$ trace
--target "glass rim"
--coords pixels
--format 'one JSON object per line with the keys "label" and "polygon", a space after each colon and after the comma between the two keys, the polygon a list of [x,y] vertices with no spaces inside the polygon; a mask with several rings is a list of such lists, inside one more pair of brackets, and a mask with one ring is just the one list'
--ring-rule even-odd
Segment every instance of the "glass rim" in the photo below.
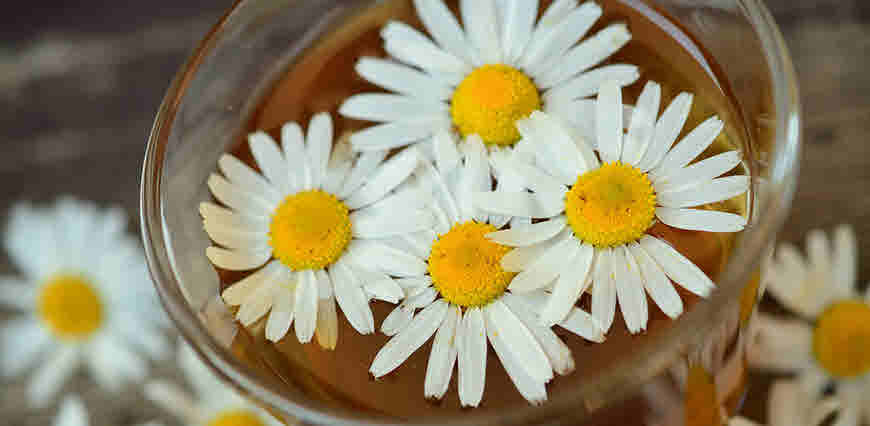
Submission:
{"label": "glass rim", "polygon": [[[603,393],[612,395],[650,378],[652,372],[660,371],[679,354],[683,342],[694,342],[706,335],[725,313],[728,303],[739,296],[742,286],[756,266],[785,219],[795,191],[799,164],[802,128],[796,74],[784,40],[771,14],[761,0],[735,0],[759,39],[771,77],[775,111],[776,153],[769,173],[778,181],[777,192],[771,196],[772,209],[752,224],[752,232],[747,232],[719,279],[719,288],[710,298],[687,312],[654,342],[645,345],[609,369],[587,379],[573,390],[550,396],[545,408],[526,406],[513,409],[508,413],[465,413],[450,422],[458,424],[478,424],[483,421],[496,419],[509,423],[552,417],[567,411],[576,411],[578,402],[589,402],[588,396]],[[318,401],[302,404],[283,397],[280,390],[234,356],[210,334],[195,311],[186,303],[176,271],[163,220],[164,205],[161,196],[161,181],[169,134],[179,106],[194,76],[237,11],[255,0],[237,0],[209,31],[195,48],[173,79],[159,108],[148,139],[140,186],[140,223],[147,264],[162,304],[180,333],[213,371],[240,391],[283,413],[288,413],[304,421],[317,423],[370,424],[390,423],[389,417],[382,416],[363,418],[359,413],[326,405]],[[436,424],[424,421],[416,424]]]}

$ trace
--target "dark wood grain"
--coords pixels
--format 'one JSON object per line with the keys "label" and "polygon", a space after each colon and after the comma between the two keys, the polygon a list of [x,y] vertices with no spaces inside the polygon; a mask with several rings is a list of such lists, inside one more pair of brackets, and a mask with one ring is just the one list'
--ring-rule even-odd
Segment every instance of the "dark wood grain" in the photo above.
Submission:
{"label": "dark wood grain", "polygon": [[[130,232],[137,232],[138,178],[146,136],[164,90],[193,45],[232,0],[187,1],[159,0],[144,2],[33,0],[5,7],[0,22],[0,123],[3,138],[0,156],[0,220],[5,220],[6,208],[17,200],[47,201],[63,193],[125,206],[131,216]],[[863,0],[767,0],[791,49],[800,80],[805,122],[804,147],[800,185],[792,213],[780,238],[799,243],[807,231],[816,228],[828,229],[839,223],[852,223],[859,233],[862,283],[870,278],[870,72],[870,2]],[[123,425],[162,417],[158,410],[143,400],[135,388],[110,398],[94,389],[89,380],[79,376],[67,389],[81,392],[95,418],[92,425]],[[0,406],[0,423],[25,426],[48,425],[51,411],[35,411],[23,403],[24,382],[4,383]],[[751,392],[748,406],[753,416],[761,419],[763,391]],[[0,275],[14,272],[6,257],[0,257]],[[169,375],[169,367],[160,367],[156,374]],[[0,311],[0,322],[11,314]]]}

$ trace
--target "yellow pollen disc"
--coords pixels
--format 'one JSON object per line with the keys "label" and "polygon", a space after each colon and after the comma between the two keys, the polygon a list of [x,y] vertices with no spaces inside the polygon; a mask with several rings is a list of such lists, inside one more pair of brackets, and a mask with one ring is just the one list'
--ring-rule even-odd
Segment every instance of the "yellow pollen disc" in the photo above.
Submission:
{"label": "yellow pollen disc", "polygon": [[853,300],[846,300],[834,304],[819,316],[813,338],[813,351],[818,362],[833,376],[841,378],[855,377],[870,372],[870,306],[861,301]]}
{"label": "yellow pollen disc", "polygon": [[516,121],[527,117],[534,111],[540,109],[541,101],[537,88],[529,77],[515,68],[501,64],[481,66],[469,74],[459,85],[454,92],[451,103],[451,112],[454,124],[463,136],[478,134],[486,144],[497,145],[512,145],[520,139],[520,134],[515,125]]}
{"label": "yellow pollen disc", "polygon": [[351,226],[348,207],[333,195],[321,190],[310,190],[288,196],[276,210],[272,217],[269,234],[269,243],[273,249],[274,257],[293,270],[320,269],[332,264],[341,256],[351,239]]}
{"label": "yellow pollen disc", "polygon": [[223,412],[207,423],[207,426],[265,426],[258,416],[251,412],[246,410],[235,410],[231,411]]}
{"label": "yellow pollen disc", "polygon": [[636,168],[620,162],[603,164],[601,168],[581,174],[565,198],[565,210],[567,221],[578,239],[598,247],[610,247],[625,244],[639,239],[652,226],[655,215],[656,196],[652,184],[646,175]]}
{"label": "yellow pollen disc", "polygon": [[97,292],[87,279],[81,276],[72,274],[59,274],[49,279],[47,283],[41,289],[37,299],[37,312],[40,318],[50,331],[60,338],[80,340],[87,337],[100,328],[103,323],[103,304]]}
{"label": "yellow pollen disc", "polygon": [[516,273],[503,271],[500,264],[502,257],[512,249],[484,238],[486,234],[497,230],[494,226],[471,221],[460,224],[456,224],[433,244],[428,263],[428,270],[434,285],[444,299],[451,303],[464,307],[473,307],[485,305],[502,295]]}

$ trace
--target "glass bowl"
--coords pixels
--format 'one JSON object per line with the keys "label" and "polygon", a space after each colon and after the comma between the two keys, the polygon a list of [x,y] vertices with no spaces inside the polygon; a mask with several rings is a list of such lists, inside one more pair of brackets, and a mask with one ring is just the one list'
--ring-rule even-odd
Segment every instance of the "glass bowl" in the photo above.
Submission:
{"label": "glass bowl", "polygon": [[[205,181],[215,168],[218,157],[239,140],[258,101],[304,49],[355,12],[375,2],[356,0],[240,0],[212,28],[174,79],[159,110],[148,143],[141,185],[141,225],[148,263],[159,294],[174,323],[202,358],[227,382],[287,420],[296,418],[308,423],[381,424],[400,422],[423,424],[562,424],[690,423],[706,410],[718,413],[734,408],[745,384],[743,349],[746,324],[762,290],[758,288],[758,262],[767,252],[790,207],[798,169],[801,124],[794,70],[780,32],[761,0],[621,0],[669,29],[690,54],[704,56],[690,47],[699,43],[717,64],[720,90],[730,90],[738,101],[731,112],[739,123],[745,161],[753,176],[750,223],[739,239],[710,299],[695,305],[668,329],[639,345],[571,388],[549,395],[550,401],[539,408],[523,405],[496,412],[467,410],[454,418],[423,418],[399,419],[318,400],[262,371],[233,354],[229,347],[236,328],[218,295],[218,275],[203,254],[210,241],[202,228],[197,204],[210,198]],[[698,365],[714,386],[698,386],[690,366]],[[662,17],[666,12],[677,25]],[[711,401],[709,408],[696,401]]]}

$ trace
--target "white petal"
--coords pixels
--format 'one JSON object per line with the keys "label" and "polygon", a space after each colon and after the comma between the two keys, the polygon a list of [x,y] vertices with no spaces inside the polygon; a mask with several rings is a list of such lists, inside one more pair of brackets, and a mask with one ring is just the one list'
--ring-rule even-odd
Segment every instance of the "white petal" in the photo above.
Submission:
{"label": "white petal", "polygon": [[644,287],[649,295],[653,300],[667,316],[673,319],[677,318],[683,311],[683,305],[682,300],[671,282],[649,254],[638,243],[631,243],[628,248],[640,268],[640,272],[643,276],[643,281]]}
{"label": "white petal", "polygon": [[367,178],[376,170],[386,156],[387,151],[382,150],[378,151],[371,151],[363,152],[358,158],[353,168],[347,177],[340,192],[336,195],[343,200],[355,192],[365,183]]}
{"label": "white petal", "polygon": [[263,268],[230,285],[229,287],[225,289],[221,295],[225,303],[231,306],[236,306],[240,305],[257,289],[264,283],[270,283],[277,279],[281,273],[281,269],[287,269],[277,260],[273,260]]}
{"label": "white petal", "polygon": [[452,91],[448,86],[444,85],[434,78],[422,72],[409,67],[386,60],[368,57],[360,58],[356,66],[356,71],[366,80],[387,90],[432,101],[442,101],[449,100],[452,95]]}
{"label": "white petal", "polygon": [[527,269],[521,272],[513,279],[508,288],[512,291],[517,292],[527,292],[541,288],[550,283],[558,277],[564,265],[575,257],[580,249],[580,243],[573,238],[569,238],[555,245],[538,259],[533,262]]}
{"label": "white petal", "polygon": [[515,65],[520,58],[531,38],[534,25],[538,12],[539,3],[538,0],[507,0],[504,6],[505,10],[505,17],[502,27],[502,38],[501,45],[505,55],[503,59],[505,63]]}
{"label": "white petal", "polygon": [[636,166],[643,171],[648,171],[658,166],[671,147],[684,126],[692,105],[693,95],[688,93],[680,93],[669,105],[658,120],[656,124],[653,140],[643,158]]}
{"label": "white petal", "polygon": [[704,272],[669,244],[657,238],[646,235],[640,240],[640,244],[643,248],[656,262],[662,268],[669,278],[691,292],[703,297],[707,297],[716,286]]}
{"label": "white petal", "polygon": [[52,337],[43,326],[32,318],[26,317],[11,320],[0,325],[0,345],[3,349],[0,353],[0,378],[12,378],[26,370],[42,359],[44,354],[51,348],[53,341]]}
{"label": "white petal", "polygon": [[456,141],[454,140],[452,132],[445,128],[437,132],[434,137],[435,162],[438,169],[441,173],[448,174],[459,165],[461,158],[456,146]]}
{"label": "white petal", "polygon": [[444,102],[429,101],[409,96],[384,93],[363,93],[349,97],[341,106],[339,110],[340,114],[356,119],[378,122],[391,122],[395,121],[412,122],[422,117],[439,116],[449,113],[449,107]]}
{"label": "white petal", "polygon": [[529,375],[516,354],[512,353],[503,338],[491,328],[487,327],[489,341],[506,371],[517,389],[524,398],[534,405],[539,405],[547,400],[545,381],[536,380]]}
{"label": "white petal", "polygon": [[813,331],[811,326],[802,320],[788,319],[780,319],[770,315],[760,313],[754,318],[752,339],[747,350],[747,359],[753,367],[782,372],[790,372],[803,370],[816,363],[812,349]]}
{"label": "white petal", "polygon": [[58,415],[53,423],[53,426],[88,426],[89,423],[86,409],[80,398],[76,395],[66,396],[61,404]]}
{"label": "white petal", "polygon": [[507,292],[501,299],[529,330],[534,335],[535,339],[547,356],[554,371],[561,375],[567,374],[574,370],[575,364],[570,349],[552,330],[549,326],[542,325],[540,320],[534,312],[534,308],[521,296]]}
{"label": "white petal", "polygon": [[316,188],[320,187],[326,175],[326,170],[330,156],[333,138],[333,126],[331,116],[327,113],[319,113],[314,115],[309,124],[308,132],[306,138],[306,155],[308,159],[311,172],[312,182],[312,186]]}
{"label": "white petal", "polygon": [[594,255],[594,247],[580,242],[580,246],[574,257],[562,265],[562,269],[547,303],[542,309],[540,313],[542,323],[550,326],[561,322],[570,312],[577,301],[592,281],[590,272]]}
{"label": "white petal", "polygon": [[471,308],[466,311],[458,328],[457,337],[459,341],[458,350],[458,391],[461,405],[476,407],[482,399],[485,383],[486,372],[487,336],[484,317],[480,308]]}
{"label": "white petal", "polygon": [[676,209],[665,207],[657,207],[655,213],[657,218],[667,225],[673,227],[681,229],[690,230],[712,232],[737,232],[743,230],[747,223],[747,219],[740,215],[712,210],[696,209]]}
{"label": "white petal", "polygon": [[[331,350],[335,349],[337,343],[338,329],[337,315],[331,280],[325,271],[321,270],[316,272],[319,287],[318,292],[319,299],[317,313],[317,325],[315,333],[316,340],[320,346],[326,349]],[[324,294],[329,294],[325,298]]]}
{"label": "white petal", "polygon": [[724,122],[715,116],[708,119],[695,128],[669,151],[658,167],[650,173],[659,176],[664,176],[669,174],[686,166],[709,147],[724,128]]}
{"label": "white petal", "polygon": [[435,336],[427,366],[424,387],[424,394],[426,398],[433,398],[440,399],[446,393],[457,357],[457,347],[455,339],[457,326],[461,317],[459,308],[451,305]]}
{"label": "white petal", "polygon": [[226,227],[215,223],[206,221],[204,227],[207,233],[212,240],[225,248],[246,251],[264,251],[269,249],[267,232],[259,231],[250,231],[243,229]]}
{"label": "white petal", "polygon": [[[554,65],[555,60],[564,58],[564,54],[583,37],[601,15],[603,10],[594,2],[587,2],[576,8],[576,1],[562,2],[557,1],[552,4],[539,22],[524,56],[521,60],[521,66],[537,77],[547,72],[547,67]],[[560,61],[558,66],[562,66]]]}
{"label": "white petal", "polygon": [[[596,136],[597,126],[596,99],[582,99],[573,101],[544,104],[544,112],[563,121],[574,136],[575,142],[578,147],[585,145],[591,148],[597,148],[597,143]],[[628,129],[633,113],[634,107],[627,105],[623,105],[623,127]],[[586,164],[592,164],[591,168],[598,167],[597,158],[590,158],[583,156],[587,159]]]}
{"label": "white petal", "polygon": [[199,206],[199,210],[205,224],[212,225],[224,228],[230,228],[253,232],[259,231],[264,233],[268,232],[269,228],[270,220],[267,214],[259,216],[254,216],[237,213],[211,202],[202,202]]}
{"label": "white petal", "polygon": [[277,289],[273,292],[274,298],[273,306],[266,323],[265,334],[266,338],[273,342],[277,342],[285,337],[294,319],[296,298],[299,293],[297,284],[296,289],[286,288],[280,284]]}
{"label": "white petal", "polygon": [[[538,260],[556,244],[566,239],[571,235],[571,231],[563,231],[555,237],[546,241],[530,246],[517,248],[509,252],[502,257],[501,265],[504,270],[511,272],[519,272],[529,268],[531,264]],[[521,226],[530,226],[530,224]]]}
{"label": "white petal", "polygon": [[478,192],[473,195],[474,204],[479,209],[494,214],[535,218],[549,218],[559,215],[564,209],[564,204],[561,199],[553,197],[548,199],[537,194],[525,192]]}
{"label": "white petal", "polygon": [[485,316],[487,329],[498,335],[505,344],[508,350],[531,377],[536,380],[546,382],[553,378],[553,370],[546,355],[539,344],[531,333],[501,300],[495,300],[483,309]]}
{"label": "white petal", "polygon": [[369,370],[376,378],[382,377],[392,371],[400,365],[433,335],[447,314],[448,306],[445,301],[437,301],[425,309],[416,316],[408,327],[388,341],[375,357]]}
{"label": "white petal", "polygon": [[263,177],[257,173],[249,166],[234,156],[227,154],[223,154],[218,161],[218,165],[233,187],[240,191],[251,194],[272,205],[277,204],[281,198],[280,193]]}
{"label": "white petal", "polygon": [[329,274],[334,287],[336,301],[337,301],[349,323],[361,334],[368,334],[374,332],[374,321],[372,312],[367,299],[359,282],[350,269],[340,260],[330,267]]}
{"label": "white petal", "polygon": [[719,178],[704,182],[689,188],[675,191],[657,192],[657,200],[660,205],[673,208],[692,207],[727,200],[745,193],[749,189],[750,181],[749,176],[742,175],[740,176],[731,176]]}
{"label": "white petal", "polygon": [[146,383],[143,387],[145,397],[156,405],[174,416],[187,422],[196,422],[201,415],[199,408],[187,391],[180,388],[176,384],[161,380],[154,380]]}
{"label": "white petal", "polygon": [[236,319],[246,327],[251,325],[269,312],[275,300],[275,292],[284,290],[280,287],[285,284],[277,279],[272,281],[264,282],[243,301],[240,308],[236,314]]}
{"label": "white petal", "polygon": [[[581,74],[545,92],[543,96],[545,102],[566,102],[595,95],[597,95],[601,86],[608,81],[614,81],[618,86],[623,87],[632,84],[639,79],[640,73],[637,66],[628,64],[613,64],[600,67]],[[653,116],[653,124],[655,117]]]}
{"label": "white petal", "polygon": [[209,260],[218,267],[229,270],[238,271],[242,271],[256,268],[267,262],[271,257],[271,249],[258,251],[236,250],[228,250],[213,246],[206,249],[206,254]]}
{"label": "white petal", "polygon": [[518,176],[522,182],[524,187],[540,194],[548,194],[548,198],[558,196],[563,197],[568,190],[566,186],[561,183],[555,178],[543,172],[540,168],[536,167],[514,157],[512,160],[509,160],[509,166],[514,174]]}
{"label": "white petal", "polygon": [[67,380],[75,371],[80,364],[81,358],[78,348],[73,345],[62,345],[57,352],[50,357],[30,379],[27,390],[28,396],[32,404],[37,407],[43,407],[49,404]]}
{"label": "white petal", "polygon": [[124,345],[107,336],[95,337],[96,342],[92,343],[88,349],[89,354],[82,354],[88,363],[90,372],[105,390],[117,393],[126,382],[138,382],[144,379],[147,373],[148,366],[145,360]]}
{"label": "white petal", "polygon": [[467,61],[472,61],[473,57],[464,33],[454,15],[446,6],[442,0],[414,0],[414,4],[418,15],[429,33],[441,47],[458,57]]}
{"label": "white petal", "polygon": [[438,296],[438,293],[436,289],[432,287],[427,287],[420,292],[411,297],[408,298],[403,304],[407,306],[412,309],[417,309],[424,308],[428,306],[433,303]]}
{"label": "white petal", "polygon": [[460,0],[460,7],[461,15],[468,40],[478,51],[484,64],[496,64],[502,62],[502,49],[500,43],[500,36],[498,32],[498,15],[494,0]]}
{"label": "white petal", "polygon": [[354,240],[349,244],[345,254],[352,263],[358,265],[368,265],[374,270],[390,275],[400,277],[410,277],[423,275],[426,271],[426,265],[423,261],[417,257],[381,243],[370,240]]}
{"label": "white petal", "polygon": [[488,233],[485,237],[494,242],[504,245],[515,247],[527,247],[550,239],[554,237],[566,227],[565,218],[560,216],[549,220],[521,227],[514,228]]}
{"label": "white petal", "polygon": [[313,337],[317,322],[318,294],[318,283],[312,270],[300,271],[300,281],[296,291],[295,304],[295,332],[300,343],[308,343]]}
{"label": "white petal", "polygon": [[425,36],[415,29],[401,22],[390,21],[381,32],[381,36],[385,40],[384,47],[388,54],[403,62],[420,68],[431,74],[439,73],[463,75],[471,71],[470,65],[449,52],[438,47]]}
{"label": "white petal", "polygon": [[305,152],[304,135],[302,129],[298,123],[294,122],[288,122],[281,127],[281,134],[282,148],[287,166],[289,180],[295,191],[311,188],[311,175],[310,166]]}
{"label": "white petal", "polygon": [[406,211],[394,211],[392,215],[386,211],[380,210],[376,212],[361,210],[351,213],[350,218],[352,225],[351,229],[355,238],[365,238],[369,239],[384,238],[418,232],[430,229],[434,226],[435,220],[431,212],[417,209]]}
{"label": "white petal", "polygon": [[605,342],[605,332],[600,322],[594,317],[582,309],[575,307],[569,313],[558,325],[563,328],[587,340],[598,343]]}
{"label": "white petal", "polygon": [[388,193],[394,189],[404,181],[416,168],[420,160],[419,155],[416,150],[411,148],[403,151],[387,161],[376,171],[372,174],[364,185],[360,189],[345,200],[345,204],[351,209],[357,209],[373,203],[381,199]]}
{"label": "white petal", "polygon": [[621,89],[616,81],[607,81],[602,86],[597,101],[596,113],[597,127],[597,146],[603,161],[608,163],[617,161],[621,158],[623,139],[622,98]]}
{"label": "white petal", "polygon": [[[857,271],[857,240],[855,232],[851,225],[838,225],[833,232],[833,246],[831,270],[833,275],[833,285],[838,287],[844,290],[849,289],[853,289],[856,283]],[[865,293],[865,295],[870,295],[870,293]]]}
{"label": "white petal", "polygon": [[536,145],[537,151],[538,165],[551,164],[556,173],[552,174],[564,184],[573,184],[578,174],[588,171],[594,161],[583,157],[571,135],[556,118],[539,111],[534,111],[528,119],[520,120],[516,123],[517,128],[523,137],[532,140],[539,141]]}
{"label": "white petal", "polygon": [[656,82],[648,81],[639,97],[631,117],[628,131],[624,138],[624,145],[621,159],[624,164],[637,165],[644,156],[654,135],[656,119],[660,108],[661,86]]}
{"label": "white petal", "polygon": [[356,154],[352,149],[350,142],[350,133],[343,133],[339,139],[333,146],[333,150],[328,163],[325,177],[321,185],[323,190],[331,194],[338,194],[343,188],[345,182],[351,170]]}
{"label": "white petal", "polygon": [[[487,155],[486,150],[480,137],[475,134],[467,138],[463,146],[465,149],[465,160],[464,179],[467,179],[466,187],[469,191],[469,197],[478,192],[490,191],[492,181],[489,163],[487,159]],[[479,222],[485,222],[488,216],[485,213],[478,210],[473,207],[474,203],[470,199],[465,202],[469,207],[465,210]]]}
{"label": "white petal", "polygon": [[648,307],[640,269],[634,258],[624,245],[613,249],[612,266],[616,288],[617,298],[628,330],[633,334],[645,330],[648,322]]}
{"label": "white petal", "polygon": [[258,167],[271,184],[282,194],[288,194],[293,192],[294,188],[290,179],[290,172],[287,167],[284,157],[278,145],[271,136],[261,130],[248,135],[248,139],[251,152],[256,162]]}
{"label": "white petal", "polygon": [[715,178],[735,168],[741,161],[741,153],[738,151],[729,151],[695,163],[687,167],[674,171],[666,176],[650,176],[655,188],[659,192],[672,192],[690,188],[701,183],[710,181]]}
{"label": "white petal", "polygon": [[604,332],[607,332],[612,324],[616,309],[616,290],[612,268],[612,249],[604,249],[598,250],[593,270],[594,281],[593,282],[591,308],[592,314],[601,325]]}
{"label": "white petal", "polygon": [[411,322],[414,316],[414,308],[406,306],[405,304],[401,304],[392,310],[390,314],[383,320],[381,327],[381,332],[388,336],[394,336],[406,328]]}
{"label": "white petal", "polygon": [[610,25],[571,49],[563,57],[559,58],[558,66],[552,67],[535,80],[541,88],[550,88],[604,61],[620,49],[631,40],[631,34],[624,22]]}
{"label": "white petal", "polygon": [[388,277],[388,278],[369,283],[364,286],[364,290],[376,299],[395,304],[399,302],[404,296],[402,289],[394,280]]}
{"label": "white petal", "polygon": [[36,296],[36,292],[34,288],[26,283],[14,278],[8,277],[0,277],[0,307],[4,306],[21,310],[28,310],[32,309]]}
{"label": "white petal", "polygon": [[220,175],[212,174],[208,179],[207,184],[215,198],[225,205],[241,213],[252,216],[259,217],[267,216],[271,214],[273,207],[277,205],[276,200],[269,200],[265,198],[260,194],[256,194],[248,190],[232,184]]}

